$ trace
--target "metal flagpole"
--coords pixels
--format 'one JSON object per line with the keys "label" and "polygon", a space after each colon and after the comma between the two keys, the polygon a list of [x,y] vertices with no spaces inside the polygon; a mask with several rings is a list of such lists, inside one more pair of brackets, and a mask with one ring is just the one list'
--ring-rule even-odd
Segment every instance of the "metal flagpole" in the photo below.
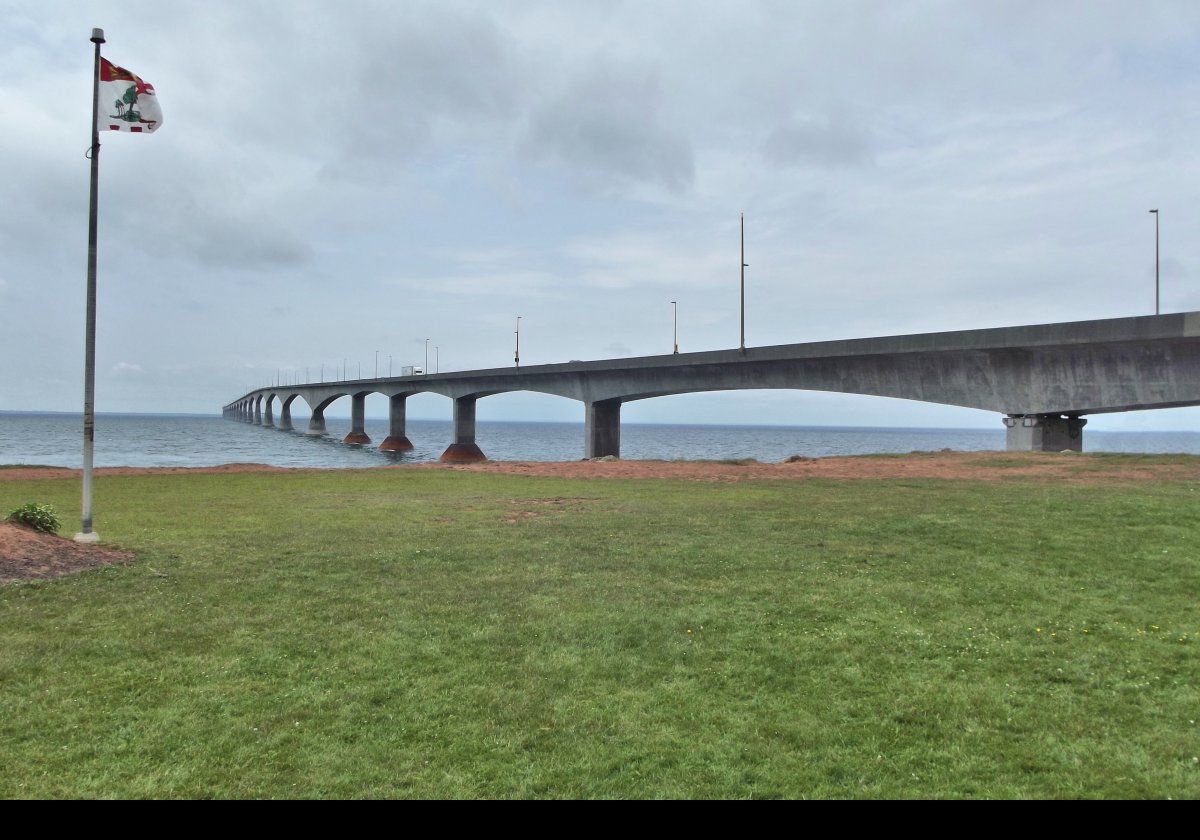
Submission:
{"label": "metal flagpole", "polygon": [[79,542],[98,542],[99,536],[93,531],[92,484],[94,437],[94,398],[95,366],[97,229],[98,197],[98,155],[100,150],[98,120],[99,81],[101,46],[105,41],[103,29],[94,28],[90,39],[94,46],[93,101],[91,130],[92,140],[90,151],[90,200],[85,341],[84,415],[83,434],[83,475],[81,531],[73,538]]}

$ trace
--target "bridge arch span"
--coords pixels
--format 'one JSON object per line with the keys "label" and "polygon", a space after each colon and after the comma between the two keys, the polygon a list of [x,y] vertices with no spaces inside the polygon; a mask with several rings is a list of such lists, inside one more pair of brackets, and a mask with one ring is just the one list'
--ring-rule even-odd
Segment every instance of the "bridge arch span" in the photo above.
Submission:
{"label": "bridge arch span", "polygon": [[[493,393],[524,390],[582,400],[589,430],[585,452],[590,455],[618,454],[620,406],[626,402],[685,393],[757,389],[782,389],[872,395],[1003,413],[1010,449],[1079,449],[1084,415],[1200,404],[1200,312],[879,337],[522,367],[511,367],[294,387],[314,406],[330,395],[375,391],[402,398],[411,393],[432,392],[454,399],[456,435],[446,454],[472,447],[474,457],[482,457],[473,441],[475,402]],[[232,405],[232,416],[254,422],[262,390],[254,390]]]}

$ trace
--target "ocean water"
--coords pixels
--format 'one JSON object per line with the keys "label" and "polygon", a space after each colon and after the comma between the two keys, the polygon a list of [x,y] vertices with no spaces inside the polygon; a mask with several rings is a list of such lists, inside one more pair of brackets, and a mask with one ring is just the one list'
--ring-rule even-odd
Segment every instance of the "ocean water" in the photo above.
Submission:
{"label": "ocean water", "polygon": [[[375,447],[387,434],[387,420],[367,419],[366,429],[374,444],[351,447],[340,442],[349,429],[349,419],[327,418],[328,437],[320,439],[210,416],[99,414],[96,420],[96,466],[207,466],[237,462],[310,467],[357,467],[436,460],[452,439],[451,422],[408,420],[407,433],[416,449],[404,454],[380,453]],[[809,457],[939,450],[1003,450],[1005,430],[733,426],[622,424],[622,457],[629,459],[755,459],[770,463],[798,453]],[[81,465],[81,417],[67,414],[0,413],[0,464],[38,464],[77,467]],[[577,460],[583,456],[582,423],[478,422],[477,443],[491,460]],[[1086,430],[1084,440],[1087,451],[1200,454],[1200,432],[1107,432]]]}

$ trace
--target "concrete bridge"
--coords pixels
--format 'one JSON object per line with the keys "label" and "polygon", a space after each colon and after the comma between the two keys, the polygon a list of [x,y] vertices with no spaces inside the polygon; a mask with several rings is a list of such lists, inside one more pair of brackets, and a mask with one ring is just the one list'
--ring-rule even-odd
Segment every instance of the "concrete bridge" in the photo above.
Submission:
{"label": "concrete bridge", "polygon": [[401,452],[412,448],[405,429],[406,398],[429,391],[453,399],[454,439],[441,457],[444,462],[483,460],[484,456],[475,441],[476,401],[502,392],[531,391],[576,399],[584,404],[586,458],[620,454],[620,406],[630,401],[681,393],[746,389],[801,389],[884,396],[988,410],[1004,414],[1008,450],[1081,451],[1085,415],[1200,404],[1200,312],[784,345],[706,352],[260,388],[226,405],[225,417],[291,431],[291,405],[299,396],[312,409],[307,434],[326,435],[324,412],[336,399],[351,397],[352,428],[345,443],[370,444],[364,429],[365,396],[377,392],[390,398],[390,431],[380,450]]}

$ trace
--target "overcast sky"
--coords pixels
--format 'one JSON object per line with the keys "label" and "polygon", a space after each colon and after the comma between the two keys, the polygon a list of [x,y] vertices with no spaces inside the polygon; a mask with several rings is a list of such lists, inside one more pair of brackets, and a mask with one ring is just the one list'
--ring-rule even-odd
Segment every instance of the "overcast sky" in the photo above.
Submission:
{"label": "overcast sky", "polygon": [[[747,217],[747,340],[750,345],[1152,314],[1154,303],[1154,224],[1148,208],[1161,208],[1163,311],[1199,310],[1200,4],[1178,3],[965,2],[510,3],[0,2],[0,410],[80,410],[93,25],[106,29],[105,56],[156,86],[165,123],[155,135],[102,134],[97,409],[207,412],[274,376],[361,366],[423,364],[427,336],[438,348],[443,371],[511,364],[515,316],[521,315],[523,364],[671,352],[671,299],[678,300],[682,351],[735,347],[738,340],[738,212]],[[626,421],[1001,427],[996,414],[883,399],[798,391],[674,396],[627,405]],[[519,393],[481,401],[480,419],[582,420],[579,403]],[[1091,428],[1199,428],[1200,408],[1094,417]],[[410,417],[449,417],[450,402],[432,395],[413,400]]]}

